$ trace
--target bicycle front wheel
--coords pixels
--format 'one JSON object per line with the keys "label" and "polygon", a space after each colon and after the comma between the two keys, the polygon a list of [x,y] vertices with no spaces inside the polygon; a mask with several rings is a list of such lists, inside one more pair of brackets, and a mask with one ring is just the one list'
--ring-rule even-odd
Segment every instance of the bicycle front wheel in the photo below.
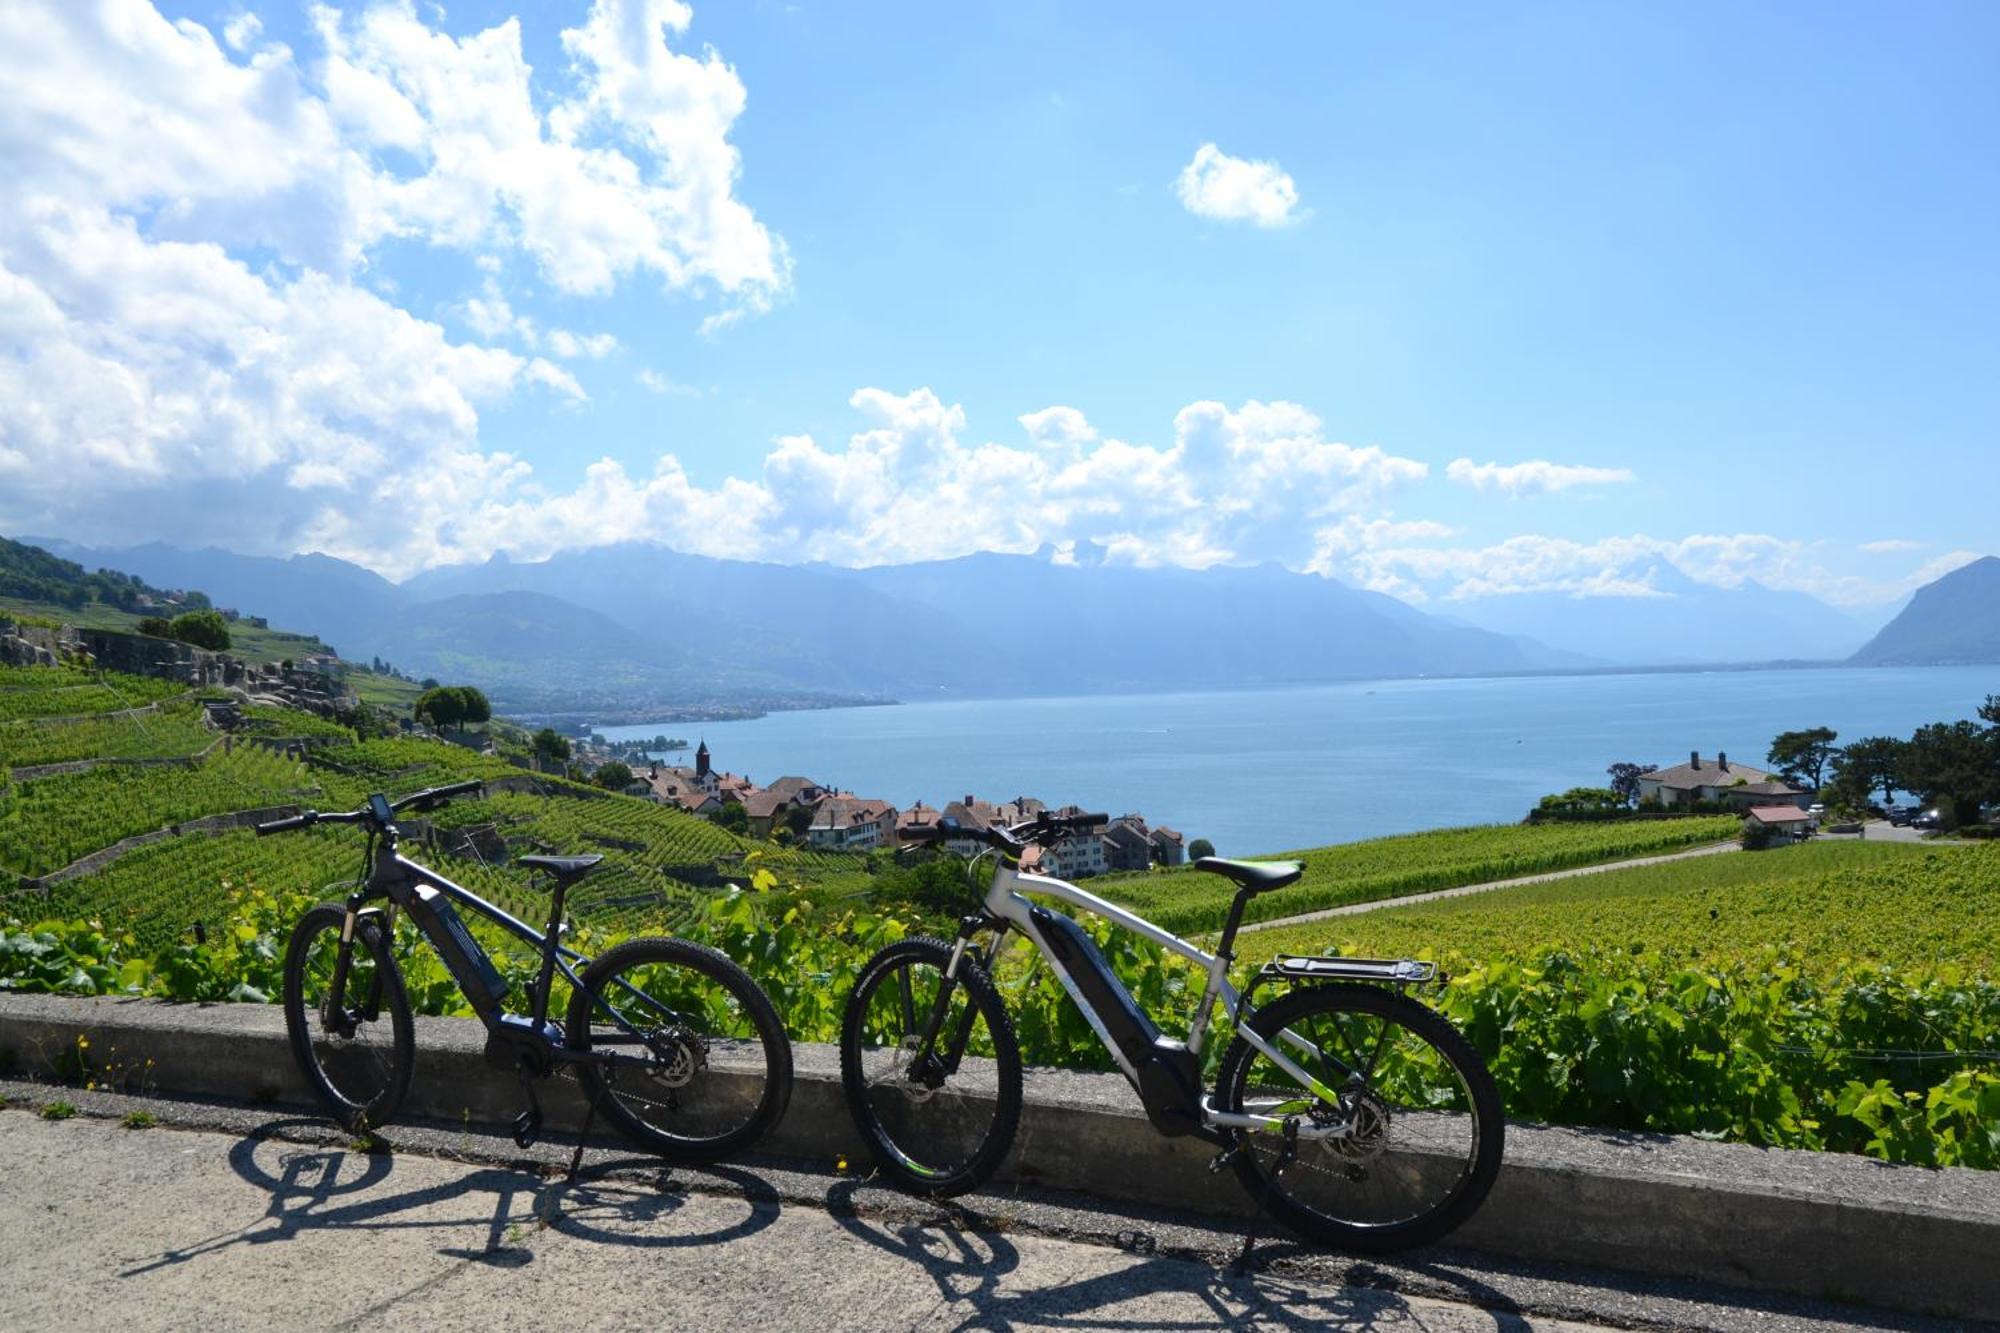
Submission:
{"label": "bicycle front wheel", "polygon": [[621,1132],[651,1151],[683,1162],[710,1161],[740,1151],[765,1133],[783,1114],[793,1086],[791,1042],[769,998],[737,964],[715,950],[683,940],[659,937],[628,940],[597,957],[581,975],[582,988],[573,993],[565,1035],[571,1049],[606,1051],[636,1058],[634,1063],[579,1062],[575,1067],[585,1094]]}
{"label": "bicycle front wheel", "polygon": [[410,1005],[400,971],[391,956],[391,942],[375,917],[363,917],[357,924],[342,992],[337,998],[331,991],[346,918],[345,908],[327,903],[307,911],[293,931],[285,962],[283,998],[287,1027],[294,1053],[308,1084],[341,1125],[360,1133],[387,1123],[408,1092],[413,1066],[414,1040]]}
{"label": "bicycle front wheel", "polygon": [[[946,991],[951,946],[933,938],[911,938],[887,947],[868,962],[846,1004],[841,1045],[843,1085],[855,1121],[881,1171],[912,1191],[932,1197],[950,1197],[972,1190],[989,1178],[1010,1148],[1022,1108],[1022,1069],[1014,1029],[992,984],[968,951]],[[943,991],[943,1009],[930,1042],[923,1039]]]}
{"label": "bicycle front wheel", "polygon": [[1497,1090],[1480,1057],[1454,1028],[1432,1010],[1406,996],[1367,986],[1322,986],[1297,990],[1254,1012],[1246,1028],[1308,1078],[1304,1079],[1238,1034],[1226,1052],[1217,1080],[1216,1106],[1224,1111],[1292,1121],[1300,1131],[1293,1158],[1285,1160],[1285,1135],[1278,1129],[1238,1130],[1234,1168],[1246,1191],[1267,1199],[1271,1212],[1301,1236],[1333,1247],[1379,1253],[1435,1241],[1462,1223],[1483,1201],[1498,1174],[1505,1130]]}

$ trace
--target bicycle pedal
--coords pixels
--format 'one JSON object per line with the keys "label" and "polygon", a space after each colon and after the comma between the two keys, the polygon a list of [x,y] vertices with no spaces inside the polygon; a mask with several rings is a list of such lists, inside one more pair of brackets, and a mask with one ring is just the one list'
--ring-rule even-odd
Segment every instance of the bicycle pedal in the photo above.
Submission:
{"label": "bicycle pedal", "polygon": [[528,1110],[521,1113],[514,1122],[513,1140],[517,1147],[525,1151],[533,1147],[538,1140],[542,1121],[539,1113],[534,1110]]}

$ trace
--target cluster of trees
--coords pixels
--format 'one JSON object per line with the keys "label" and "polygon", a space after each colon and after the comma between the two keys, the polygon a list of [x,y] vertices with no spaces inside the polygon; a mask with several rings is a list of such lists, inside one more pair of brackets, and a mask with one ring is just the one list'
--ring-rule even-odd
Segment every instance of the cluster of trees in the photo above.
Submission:
{"label": "cluster of trees", "polygon": [[177,615],[170,620],[162,617],[145,617],[138,622],[137,629],[140,634],[176,640],[201,648],[219,652],[228,651],[233,644],[227,621],[215,610],[194,610]]}
{"label": "cluster of trees", "polygon": [[492,715],[490,704],[483,692],[472,686],[440,686],[425,689],[413,706],[413,716],[420,722],[441,730],[490,721]]}
{"label": "cluster of trees", "polygon": [[[1926,724],[1909,737],[1869,736],[1841,745],[1835,729],[1820,727],[1782,732],[1773,739],[1766,760],[1774,775],[1797,787],[1816,793],[1832,809],[1858,811],[1875,804],[1888,805],[1900,791],[1939,807],[1949,821],[1961,824],[1977,821],[1983,808],[2000,807],[2000,695],[1990,695],[1978,711],[1978,719]],[[1607,788],[1578,788],[1543,798],[1538,810],[1550,815],[1638,805],[1638,781],[1648,766],[1623,762],[1607,767]]]}
{"label": "cluster of trees", "polygon": [[1782,743],[1799,736],[1812,736],[1811,749],[1801,752],[1802,759],[1819,761],[1811,768],[1804,762],[1783,771],[1797,782],[1826,775],[1825,784],[1811,783],[1831,807],[1860,809],[1872,804],[1877,793],[1886,806],[1900,790],[1937,806],[1949,823],[1976,823],[1983,808],[2000,805],[2000,695],[1990,695],[1978,711],[1978,720],[1933,723],[1918,728],[1908,739],[1873,735],[1836,747],[1836,733],[1824,727],[1809,733],[1785,733],[1774,742],[1772,760],[1778,763]]}

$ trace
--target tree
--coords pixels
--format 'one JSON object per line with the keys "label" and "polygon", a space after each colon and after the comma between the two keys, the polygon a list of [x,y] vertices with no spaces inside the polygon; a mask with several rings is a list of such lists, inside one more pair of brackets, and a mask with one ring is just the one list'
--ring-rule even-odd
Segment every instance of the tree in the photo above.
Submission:
{"label": "tree", "polygon": [[533,752],[538,758],[553,763],[560,763],[569,759],[573,750],[568,739],[550,727],[544,727],[532,735],[531,744]]}
{"label": "tree", "polygon": [[1781,733],[1772,741],[1767,760],[1779,775],[1794,785],[1806,786],[1816,791],[1823,785],[1827,767],[1837,753],[1835,743],[1838,734],[1830,728],[1818,727]]}
{"label": "tree", "polygon": [[614,791],[622,791],[634,781],[634,774],[627,765],[619,761],[610,761],[598,767],[592,775],[591,781],[597,786]]}
{"label": "tree", "polygon": [[1861,738],[1844,747],[1834,760],[1834,776],[1830,785],[1851,798],[1856,805],[1865,804],[1874,792],[1879,790],[1885,806],[1892,800],[1904,761],[1907,742],[1893,737],[1875,736]]}
{"label": "tree", "polygon": [[172,630],[170,622],[162,617],[144,617],[137,622],[136,631],[142,635],[163,638],[172,638]]}
{"label": "tree", "polygon": [[1951,723],[1936,723],[1919,728],[1905,747],[1897,785],[1947,807],[1946,817],[1954,823],[1977,822],[1982,805],[2000,800],[2000,758],[1990,732],[1970,720]]}
{"label": "tree", "polygon": [[425,690],[418,698],[413,706],[413,715],[420,721],[440,730],[454,727],[464,719],[464,702],[462,696],[455,687],[438,686]]}
{"label": "tree", "polygon": [[1648,766],[1627,762],[1616,762],[1607,767],[1608,787],[1627,805],[1636,805],[1639,795],[1638,779],[1641,774],[1650,771]]}
{"label": "tree", "polygon": [[796,838],[804,838],[811,826],[815,813],[813,807],[809,805],[794,804],[786,811],[785,824]]}
{"label": "tree", "polygon": [[1196,838],[1189,844],[1188,853],[1190,860],[1196,860],[1215,855],[1215,848],[1211,841],[1205,838]]}
{"label": "tree", "polygon": [[465,721],[471,723],[485,723],[491,720],[492,714],[490,703],[484,693],[473,686],[458,686],[462,704],[462,714]]}
{"label": "tree", "polygon": [[491,717],[490,703],[481,691],[471,686],[439,686],[425,690],[413,705],[413,716],[439,730],[489,721]]}
{"label": "tree", "polygon": [[227,623],[219,613],[212,610],[195,610],[176,616],[170,623],[170,633],[173,638],[197,647],[219,652],[228,651],[232,643]]}
{"label": "tree", "polygon": [[739,801],[731,800],[723,803],[720,809],[712,818],[712,822],[719,827],[731,832],[746,833],[749,827],[748,817],[744,806]]}

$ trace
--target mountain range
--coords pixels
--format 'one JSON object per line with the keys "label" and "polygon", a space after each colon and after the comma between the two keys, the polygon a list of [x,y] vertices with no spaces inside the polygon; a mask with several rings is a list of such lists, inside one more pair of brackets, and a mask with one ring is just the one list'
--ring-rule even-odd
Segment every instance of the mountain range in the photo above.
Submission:
{"label": "mountain range", "polygon": [[1976,663],[2000,663],[2000,558],[1985,556],[1946,574],[1916,592],[1901,612],[1850,659],[1857,665],[1883,666]]}
{"label": "mountain range", "polygon": [[1771,589],[1750,579],[1731,589],[1700,583],[1663,558],[1650,556],[1611,572],[1621,585],[1649,590],[1647,595],[1578,597],[1565,593],[1516,593],[1450,601],[1444,605],[1467,623],[1501,632],[1533,637],[1555,648],[1597,655],[1630,664],[1663,665],[1842,659],[1856,650],[1875,626],[1802,592]]}
{"label": "mountain range", "polygon": [[115,550],[30,538],[72,561],[128,572],[165,586],[199,588],[215,600],[321,636],[351,659],[384,658],[409,673],[481,683],[505,711],[666,717],[677,709],[803,706],[844,701],[1260,686],[1382,676],[1503,674],[1598,667],[1843,658],[1866,636],[1868,627],[1805,595],[1749,585],[1727,590],[1696,583],[1664,560],[1642,572],[1656,595],[1615,599],[1528,594],[1451,603],[1438,615],[1385,595],[1272,565],[1144,569],[1105,563],[1096,547],[1004,554],[859,569],[717,560],[638,542],[567,551],[534,563],[506,559],[431,570],[398,584],[331,556],[259,557],[154,544]]}

